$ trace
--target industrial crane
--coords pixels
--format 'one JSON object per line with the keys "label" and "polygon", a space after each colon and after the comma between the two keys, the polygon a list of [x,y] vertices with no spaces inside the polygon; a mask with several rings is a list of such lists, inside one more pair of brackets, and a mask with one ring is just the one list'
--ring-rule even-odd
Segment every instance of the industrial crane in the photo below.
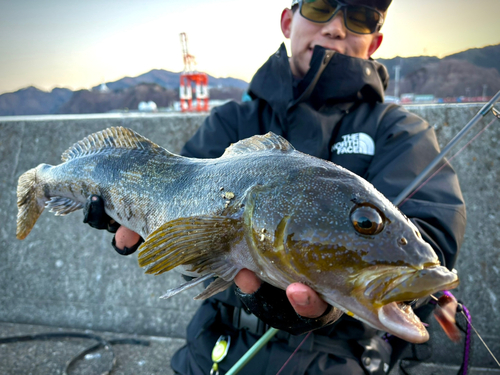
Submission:
{"label": "industrial crane", "polygon": [[[180,87],[179,92],[181,108],[181,112],[200,111],[208,111],[209,109],[208,77],[206,73],[198,72],[196,69],[196,64],[194,56],[188,53],[187,36],[184,32],[180,34],[184,65],[184,70],[180,76]],[[193,107],[193,97],[192,84],[195,84],[196,107]]]}

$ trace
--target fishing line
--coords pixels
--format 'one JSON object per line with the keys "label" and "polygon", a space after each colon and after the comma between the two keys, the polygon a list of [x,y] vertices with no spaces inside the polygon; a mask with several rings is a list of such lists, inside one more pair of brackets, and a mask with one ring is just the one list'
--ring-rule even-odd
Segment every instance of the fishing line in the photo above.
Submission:
{"label": "fishing line", "polygon": [[310,331],[304,338],[297,347],[287,360],[283,365],[276,375],[279,375],[286,366],[297,352],[310,335],[311,335],[312,331]]}
{"label": "fishing line", "polygon": [[490,349],[482,338],[469,319],[463,310],[462,308],[461,314],[465,317],[465,318],[470,326],[474,331],[477,335],[478,337],[486,348],[497,364],[500,368],[500,363],[494,355]]}
{"label": "fishing line", "polygon": [[438,173],[447,165],[451,166],[450,162],[457,156],[467,147],[478,137],[498,119],[495,118],[480,131],[470,140],[459,150],[452,156],[448,159],[445,159],[444,163],[429,177],[410,194],[397,206],[400,207],[407,201],[415,194],[425,185]]}
{"label": "fishing line", "polygon": [[[470,315],[468,312],[467,308],[461,304],[458,304],[458,309],[463,316],[466,320],[468,324],[474,331],[487,350],[493,358],[499,367],[500,367],[500,363],[490,349],[481,336],[472,324],[471,322]],[[438,298],[433,295],[429,295],[434,301],[439,302]],[[465,333],[468,334],[468,332]]]}

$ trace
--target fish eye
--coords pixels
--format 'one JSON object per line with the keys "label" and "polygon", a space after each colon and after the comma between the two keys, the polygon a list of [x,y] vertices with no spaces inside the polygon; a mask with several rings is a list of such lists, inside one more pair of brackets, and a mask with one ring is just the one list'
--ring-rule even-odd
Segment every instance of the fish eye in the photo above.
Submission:
{"label": "fish eye", "polygon": [[382,217],[380,213],[375,209],[371,207],[367,206],[356,206],[352,211],[350,217],[352,223],[356,231],[364,235],[375,235],[379,233],[383,230],[384,226],[384,222]]}

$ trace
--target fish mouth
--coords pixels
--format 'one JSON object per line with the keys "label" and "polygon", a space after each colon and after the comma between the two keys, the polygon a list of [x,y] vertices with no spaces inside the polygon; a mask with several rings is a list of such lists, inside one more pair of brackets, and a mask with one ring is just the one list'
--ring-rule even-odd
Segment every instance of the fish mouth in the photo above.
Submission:
{"label": "fish mouth", "polygon": [[364,297],[371,301],[374,308],[379,328],[412,343],[423,343],[429,339],[429,335],[425,327],[413,310],[413,303],[407,301],[414,301],[428,296],[439,291],[452,289],[458,286],[459,280],[456,274],[441,266],[436,265],[417,270],[407,267],[395,270],[385,270],[366,284]]}
{"label": "fish mouth", "polygon": [[404,302],[391,302],[378,309],[378,319],[385,329],[384,330],[407,341],[414,343],[421,343],[426,342],[429,338],[429,334],[427,330],[416,314],[415,314],[411,305]]}
{"label": "fish mouth", "polygon": [[419,270],[403,277],[400,282],[381,296],[380,302],[384,304],[378,311],[379,322],[400,337],[408,341],[416,343],[421,343],[429,340],[429,335],[426,329],[420,320],[414,313],[411,305],[403,301],[410,301],[425,297],[442,290],[449,290],[457,287],[459,283],[458,275],[439,265]]}

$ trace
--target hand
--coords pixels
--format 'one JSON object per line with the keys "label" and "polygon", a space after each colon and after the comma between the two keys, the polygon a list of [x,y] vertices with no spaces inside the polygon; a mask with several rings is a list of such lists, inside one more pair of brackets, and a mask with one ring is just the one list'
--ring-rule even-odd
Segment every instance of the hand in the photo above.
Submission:
{"label": "hand", "polygon": [[83,211],[84,217],[83,222],[87,224],[96,229],[102,230],[106,230],[114,234],[121,225],[107,215],[105,211],[105,205],[104,201],[100,196],[96,195],[91,195],[87,200],[84,206]]}
{"label": "hand", "polygon": [[83,222],[88,224],[92,227],[98,229],[105,229],[112,233],[115,233],[112,243],[113,248],[121,255],[129,255],[135,252],[142,243],[143,241],[140,235],[121,225],[106,214],[104,200],[99,196],[93,195],[88,198],[83,210],[84,212],[84,218]]}
{"label": "hand", "polygon": [[127,228],[122,225],[118,228],[112,241],[112,245],[116,252],[124,256],[132,254],[137,250],[144,241],[140,236],[140,235]]}
{"label": "hand", "polygon": [[[317,318],[323,315],[326,311],[328,307],[328,304],[320,298],[316,292],[304,284],[298,283],[293,283],[288,286],[286,290],[286,294],[290,303],[297,314],[307,318]],[[239,289],[244,293],[252,294],[258,290],[262,282],[253,272],[247,269],[242,269],[236,276],[234,280]]]}
{"label": "hand", "polygon": [[122,225],[118,229],[115,234],[115,246],[120,249],[131,248],[139,242],[141,238],[137,233],[127,228]]}

